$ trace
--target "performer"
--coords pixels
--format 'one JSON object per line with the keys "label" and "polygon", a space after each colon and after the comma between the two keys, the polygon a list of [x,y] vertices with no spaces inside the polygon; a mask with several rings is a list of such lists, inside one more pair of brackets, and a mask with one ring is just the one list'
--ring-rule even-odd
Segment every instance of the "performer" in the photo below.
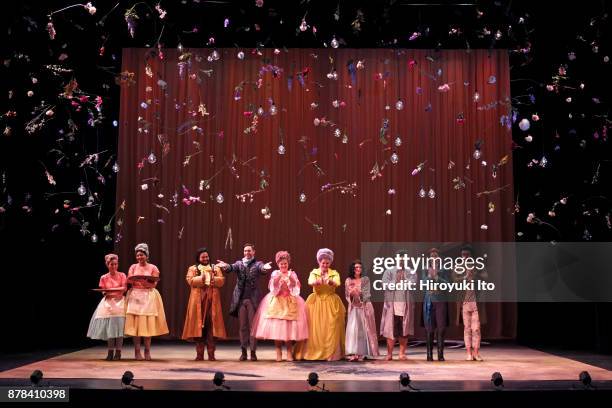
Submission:
{"label": "performer", "polygon": [[269,283],[269,292],[261,301],[257,312],[254,317],[252,335],[258,339],[269,339],[275,341],[276,361],[282,361],[282,343],[285,342],[287,351],[287,361],[293,361],[293,342],[308,339],[308,326],[305,303],[300,294],[300,284],[297,274],[289,269],[290,255],[287,251],[280,251],[276,253],[275,260],[279,268],[272,273]]}
{"label": "performer", "polygon": [[237,275],[236,285],[234,289],[229,314],[239,318],[240,330],[241,355],[239,361],[247,361],[247,349],[250,348],[250,353],[251,361],[257,361],[256,350],[256,338],[251,336],[253,318],[259,304],[261,298],[257,282],[259,277],[269,273],[271,266],[271,261],[265,264],[255,259],[255,246],[250,243],[246,243],[243,248],[244,258],[230,265],[218,259],[218,266],[225,272],[235,272]]}
{"label": "performer", "polygon": [[[445,330],[448,325],[448,306],[446,296],[444,292],[437,290],[426,290],[424,294],[422,322],[427,334],[427,361],[433,361],[433,349],[434,335],[437,334],[437,339],[438,361],[445,361],[444,356],[444,338]],[[442,267],[441,259],[437,248],[432,248],[428,251],[427,268],[423,270],[422,277],[423,281],[428,281],[436,283],[448,282],[447,273]]]}
{"label": "performer", "polygon": [[137,263],[130,266],[128,274],[128,284],[132,285],[127,295],[127,303],[125,335],[134,336],[135,360],[143,360],[140,350],[141,337],[144,337],[145,353],[145,360],[151,360],[150,350],[151,346],[151,337],[167,334],[169,331],[166,321],[162,298],[156,288],[160,272],[156,266],[148,262],[149,249],[146,243],[136,245],[135,250]]}
{"label": "performer", "polygon": [[225,279],[219,267],[210,264],[209,252],[205,247],[196,251],[196,263],[188,268],[186,279],[187,284],[190,288],[190,292],[182,339],[196,342],[196,361],[204,361],[204,350],[206,346],[209,361],[215,361],[215,338],[227,338],[221,305],[220,287],[224,285]]}
{"label": "performer", "polygon": [[[385,298],[381,320],[380,334],[387,339],[387,353],[386,360],[389,361],[393,359],[393,351],[396,339],[399,341],[399,360],[407,360],[406,354],[409,335],[414,335],[415,303],[407,284],[404,289],[388,290],[385,291]],[[416,282],[417,278],[416,274],[410,269],[399,269],[394,267],[385,271],[382,279],[384,284],[407,282]],[[401,251],[397,253],[402,256],[407,252]]]}
{"label": "performer", "polygon": [[361,361],[367,357],[371,358],[379,355],[378,344],[378,339],[373,307],[370,301],[370,282],[368,277],[363,275],[363,266],[360,260],[356,260],[349,266],[349,276],[345,282],[345,294],[349,307],[347,324],[346,329],[346,354],[351,356],[348,361]]}
{"label": "performer", "polygon": [[[479,353],[481,337],[481,315],[480,315],[477,301],[479,295],[476,289],[463,291],[460,296],[460,300],[458,303],[457,314],[461,313],[464,327],[464,341],[467,353],[466,358],[467,361],[484,361]],[[476,286],[478,281],[488,278],[487,269],[465,268],[464,272],[457,271],[452,275],[455,281],[467,280],[468,282],[473,281]],[[473,250],[470,245],[466,245],[461,250],[461,257],[465,259],[473,257]]]}
{"label": "performer", "polygon": [[87,337],[94,339],[106,340],[108,345],[108,351],[106,360],[120,360],[123,341],[125,320],[125,299],[124,294],[127,289],[127,279],[125,274],[118,271],[118,256],[114,254],[107,254],[105,257],[105,262],[109,272],[100,277],[99,288],[104,290],[102,299],[98,305],[91,319],[87,334]]}
{"label": "performer", "polygon": [[335,292],[336,288],[341,284],[339,273],[330,268],[334,255],[330,249],[322,248],[317,253],[318,268],[311,271],[308,281],[309,285],[313,286],[313,292],[306,300],[308,318],[309,334],[307,342],[300,342],[296,347],[296,358],[308,360],[325,360],[330,361],[339,360],[344,357],[345,326],[346,310],[340,298]]}

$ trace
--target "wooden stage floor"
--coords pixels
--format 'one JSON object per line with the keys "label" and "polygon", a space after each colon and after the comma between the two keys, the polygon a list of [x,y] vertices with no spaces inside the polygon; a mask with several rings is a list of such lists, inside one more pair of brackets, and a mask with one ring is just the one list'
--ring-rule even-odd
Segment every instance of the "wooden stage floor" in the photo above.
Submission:
{"label": "wooden stage floor", "polygon": [[328,388],[347,391],[396,391],[400,372],[408,372],[414,383],[431,389],[476,391],[490,387],[491,373],[501,371],[507,388],[538,389],[545,387],[551,389],[576,385],[579,373],[587,370],[595,382],[606,388],[612,388],[612,356],[589,355],[578,359],[571,355],[553,354],[525,347],[508,344],[484,346],[481,353],[485,362],[465,361],[465,350],[448,346],[445,351],[446,362],[425,362],[425,350],[423,346],[409,347],[408,361],[384,361],[384,357],[364,362],[276,362],[272,344],[261,344],[258,349],[259,362],[238,362],[239,349],[238,345],[220,343],[217,347],[217,362],[194,361],[194,345],[185,343],[166,343],[153,340],[152,361],[134,361],[132,344],[127,340],[123,350],[124,360],[105,362],[106,351],[103,346],[84,349],[28,364],[0,372],[0,385],[24,381],[36,369],[43,371],[45,380],[59,384],[68,384],[75,387],[105,389],[119,387],[122,374],[127,370],[133,371],[137,383],[144,385],[149,389],[181,388],[194,390],[211,388],[212,377],[216,371],[223,371],[228,384],[243,390],[282,391],[305,391],[305,380],[310,372],[317,372],[322,383],[326,383]]}

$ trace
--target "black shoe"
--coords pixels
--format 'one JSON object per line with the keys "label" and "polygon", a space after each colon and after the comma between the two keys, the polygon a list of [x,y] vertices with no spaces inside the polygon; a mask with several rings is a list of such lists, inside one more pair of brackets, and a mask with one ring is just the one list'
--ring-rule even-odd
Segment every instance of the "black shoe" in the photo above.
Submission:
{"label": "black shoe", "polygon": [[444,338],[443,334],[438,333],[437,340],[438,357],[438,361],[445,361],[444,354]]}
{"label": "black shoe", "polygon": [[428,331],[427,336],[427,340],[426,344],[427,350],[427,361],[433,361],[433,333],[429,333]]}
{"label": "black shoe", "polygon": [[107,356],[105,360],[110,361],[114,360],[113,359],[113,350],[108,350],[108,352]]}
{"label": "black shoe", "polygon": [[246,348],[241,348],[242,353],[239,359],[239,361],[246,361],[247,359],[247,352]]}
{"label": "black shoe", "polygon": [[113,359],[114,360],[116,361],[121,360],[121,351],[119,350],[115,350],[114,356]]}
{"label": "black shoe", "polygon": [[250,355],[250,360],[252,361],[256,361],[258,360],[256,354],[255,350],[251,350]]}

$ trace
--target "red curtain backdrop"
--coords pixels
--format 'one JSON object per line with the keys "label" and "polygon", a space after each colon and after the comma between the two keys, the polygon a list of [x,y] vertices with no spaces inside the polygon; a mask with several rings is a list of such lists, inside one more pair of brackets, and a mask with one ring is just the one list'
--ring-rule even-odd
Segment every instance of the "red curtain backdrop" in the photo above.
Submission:
{"label": "red curtain backdrop", "polygon": [[[506,50],[475,50],[303,49],[247,51],[241,60],[234,49],[218,49],[219,59],[210,58],[211,49],[164,50],[163,60],[144,49],[124,49],[122,62],[124,74],[134,73],[133,79],[122,84],[118,159],[120,167],[116,203],[126,205],[118,215],[122,222],[117,248],[123,271],[134,261],[133,247],[140,242],[148,242],[152,261],[161,269],[160,287],[172,336],[181,336],[188,293],[184,277],[198,247],[208,246],[212,259],[232,262],[242,257],[242,243],[254,242],[259,260],[272,261],[277,250],[288,250],[292,256],[292,267],[302,279],[302,297],[311,293],[306,276],[316,265],[316,249],[329,246],[336,254],[333,266],[346,278],[349,263],[360,255],[360,242],[377,241],[512,241],[514,233],[512,164],[501,165],[493,178],[491,167],[512,151],[510,131],[500,120],[510,114],[509,60]],[[516,304],[488,303],[484,338],[514,338],[516,330]],[[355,196],[336,190],[321,191],[325,184],[356,183]],[[230,274],[222,291],[224,310],[228,309],[236,277]],[[225,315],[229,336],[237,337],[237,320]],[[261,190],[262,179],[269,185],[243,202],[235,195]],[[418,197],[419,188],[435,190],[435,199]],[[256,131],[247,132],[260,105],[266,113],[257,116]],[[462,326],[452,326],[448,336],[462,339]],[[482,139],[482,158],[473,159],[474,145]],[[464,177],[465,188],[455,189],[455,177]],[[384,119],[388,120],[384,144],[380,139]],[[183,203],[188,196],[197,197],[203,202]],[[413,177],[413,170],[424,161],[423,170]],[[377,164],[380,175],[372,179],[372,170]],[[277,152],[281,142],[287,151],[282,156]],[[403,100],[403,110],[396,110],[396,100]],[[152,165],[147,159],[152,151],[157,159]],[[353,79],[349,67],[351,60],[356,67]],[[261,212],[267,207],[271,214],[267,220]],[[379,318],[382,304],[374,304]],[[338,79],[327,78],[335,69]],[[476,193],[504,188],[491,194]],[[273,103],[278,113],[269,114]],[[264,291],[268,280],[260,281]],[[398,136],[402,145],[394,145]],[[343,297],[344,286],[337,291]],[[420,327],[416,335],[424,337]]]}

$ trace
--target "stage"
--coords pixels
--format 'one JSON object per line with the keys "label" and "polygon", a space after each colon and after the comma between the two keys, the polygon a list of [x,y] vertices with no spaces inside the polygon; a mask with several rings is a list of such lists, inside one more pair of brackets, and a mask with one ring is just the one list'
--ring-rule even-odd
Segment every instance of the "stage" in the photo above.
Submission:
{"label": "stage", "polygon": [[485,345],[482,349],[483,362],[465,361],[465,350],[451,343],[445,349],[446,362],[426,362],[424,346],[417,344],[409,348],[407,361],[385,361],[383,356],[378,359],[361,362],[340,361],[336,362],[276,362],[274,347],[264,342],[258,349],[258,361],[238,362],[239,348],[236,344],[219,343],[216,353],[217,361],[194,361],[195,352],[192,344],[173,342],[154,342],[152,351],[153,361],[135,361],[130,341],[126,341],[122,361],[105,361],[106,351],[104,346],[88,348],[27,364],[0,372],[0,384],[25,384],[33,370],[40,369],[49,385],[68,385],[74,388],[97,389],[120,389],[120,377],[127,369],[134,373],[136,383],[148,390],[213,390],[212,377],[218,371],[225,373],[226,383],[235,391],[303,392],[307,390],[306,378],[310,372],[317,372],[321,381],[330,391],[393,392],[398,390],[398,379],[401,372],[409,373],[415,387],[424,391],[482,391],[494,389],[490,382],[492,372],[502,372],[505,390],[555,390],[579,388],[578,376],[581,371],[588,371],[599,388],[612,389],[612,357],[585,353],[577,355],[545,352],[512,344]]}

